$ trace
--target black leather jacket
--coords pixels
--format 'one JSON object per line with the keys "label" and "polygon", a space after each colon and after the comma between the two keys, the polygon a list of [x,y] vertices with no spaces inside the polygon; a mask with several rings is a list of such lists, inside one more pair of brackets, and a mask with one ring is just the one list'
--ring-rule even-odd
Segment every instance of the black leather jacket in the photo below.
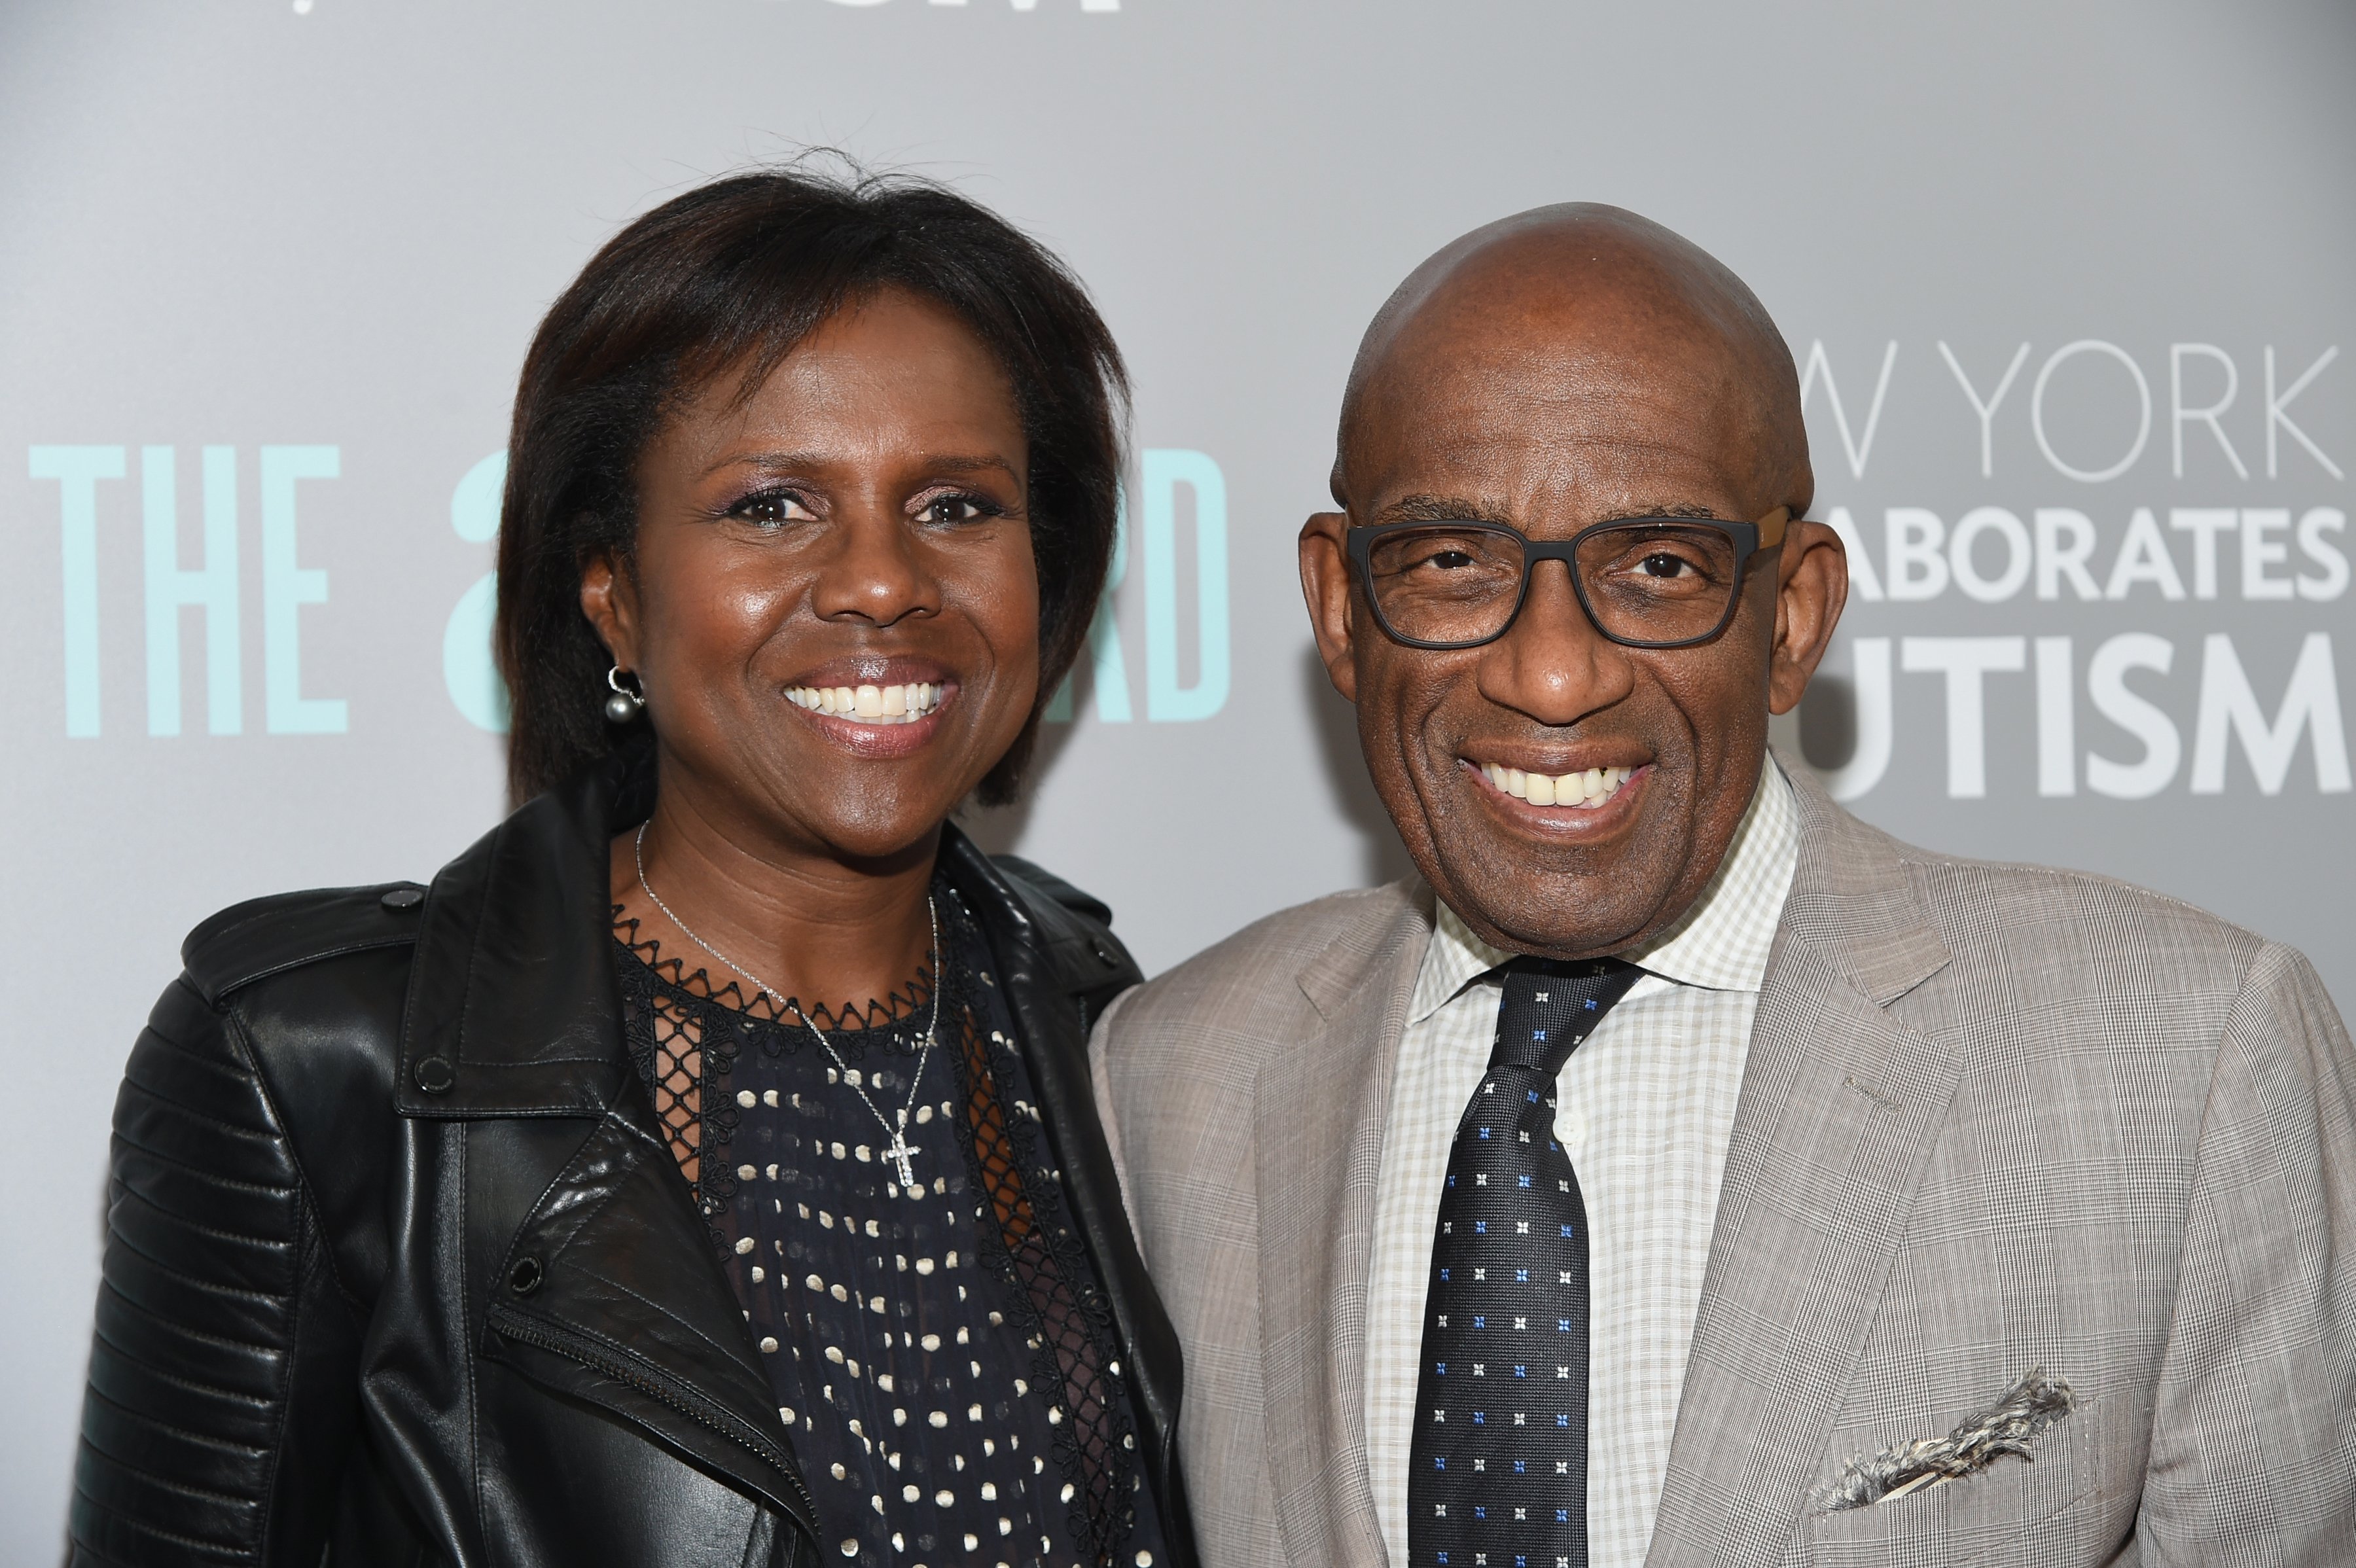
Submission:
{"label": "black leather jacket", "polygon": [[[615,763],[521,809],[422,889],[412,885],[294,894],[234,907],[199,927],[131,1057],[115,1114],[108,1234],[70,1522],[71,1563],[680,1565],[743,1568],[820,1563],[808,1496],[757,1352],[625,1050],[609,927],[608,841],[647,810]],[[1097,902],[1024,862],[988,857],[950,828],[942,864],[990,938],[1088,1252],[1116,1313],[1149,1482],[1182,1566],[1194,1561],[1173,1444],[1180,1391],[1180,1348],[1130,1234],[1089,1086],[1086,1030],[1106,1002],[1140,977]]]}

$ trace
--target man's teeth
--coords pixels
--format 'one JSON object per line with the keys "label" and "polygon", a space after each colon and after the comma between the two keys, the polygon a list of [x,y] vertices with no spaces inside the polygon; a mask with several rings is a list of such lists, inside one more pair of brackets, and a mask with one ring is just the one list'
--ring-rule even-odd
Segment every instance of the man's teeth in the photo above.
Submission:
{"label": "man's teeth", "polygon": [[1500,790],[1533,804],[1544,806],[1596,807],[1612,798],[1633,777],[1633,768],[1595,768],[1552,777],[1492,764],[1482,767],[1485,777]]}
{"label": "man's teeth", "polygon": [[934,683],[914,682],[902,684],[790,688],[786,694],[795,705],[857,722],[878,725],[911,724],[931,714],[939,704],[942,687]]}

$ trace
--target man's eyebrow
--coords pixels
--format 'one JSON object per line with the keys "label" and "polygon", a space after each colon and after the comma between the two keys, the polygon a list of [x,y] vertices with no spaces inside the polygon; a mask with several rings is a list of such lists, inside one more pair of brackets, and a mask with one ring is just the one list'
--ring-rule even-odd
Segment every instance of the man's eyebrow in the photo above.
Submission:
{"label": "man's eyebrow", "polygon": [[[1384,508],[1370,521],[1374,523],[1470,521],[1514,527],[1519,526],[1498,508],[1462,499],[1419,494],[1408,496]],[[1708,504],[1683,501],[1613,509],[1581,521],[1588,524],[1663,517],[1719,520],[1719,513]]]}
{"label": "man's eyebrow", "polygon": [[1511,520],[1496,509],[1466,499],[1418,494],[1406,497],[1384,508],[1371,520],[1375,523],[1470,521],[1485,522],[1512,526]]}

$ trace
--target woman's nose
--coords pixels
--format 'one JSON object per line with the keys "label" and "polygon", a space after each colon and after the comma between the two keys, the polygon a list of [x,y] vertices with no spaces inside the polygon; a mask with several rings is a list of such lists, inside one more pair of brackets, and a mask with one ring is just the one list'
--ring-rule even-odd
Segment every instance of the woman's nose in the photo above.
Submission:
{"label": "woman's nose", "polygon": [[920,543],[909,523],[894,510],[870,506],[839,510],[812,591],[813,610],[822,619],[856,618],[886,627],[909,615],[927,613],[939,606],[936,582],[925,565]]}

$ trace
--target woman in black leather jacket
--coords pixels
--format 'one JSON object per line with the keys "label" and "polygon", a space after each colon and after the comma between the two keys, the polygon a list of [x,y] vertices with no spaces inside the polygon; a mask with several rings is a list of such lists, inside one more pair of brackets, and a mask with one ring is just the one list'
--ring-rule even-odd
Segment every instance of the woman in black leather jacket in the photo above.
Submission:
{"label": "woman in black leather jacket", "polygon": [[983,855],[947,819],[963,800],[1012,795],[1046,701],[1085,639],[1114,543],[1123,371],[1105,328],[1061,265],[990,213],[934,187],[777,172],[725,179],[669,202],[611,241],[542,322],[517,399],[499,553],[499,659],[512,695],[511,784],[523,807],[430,884],[294,894],[237,907],[199,926],[133,1054],[116,1112],[109,1230],[70,1531],[75,1563],[337,1564],[1192,1563],[1175,1456],[1179,1350],[1130,1238],[1086,1077],[1088,1023],[1137,973],[1096,901],[1023,861]]}

